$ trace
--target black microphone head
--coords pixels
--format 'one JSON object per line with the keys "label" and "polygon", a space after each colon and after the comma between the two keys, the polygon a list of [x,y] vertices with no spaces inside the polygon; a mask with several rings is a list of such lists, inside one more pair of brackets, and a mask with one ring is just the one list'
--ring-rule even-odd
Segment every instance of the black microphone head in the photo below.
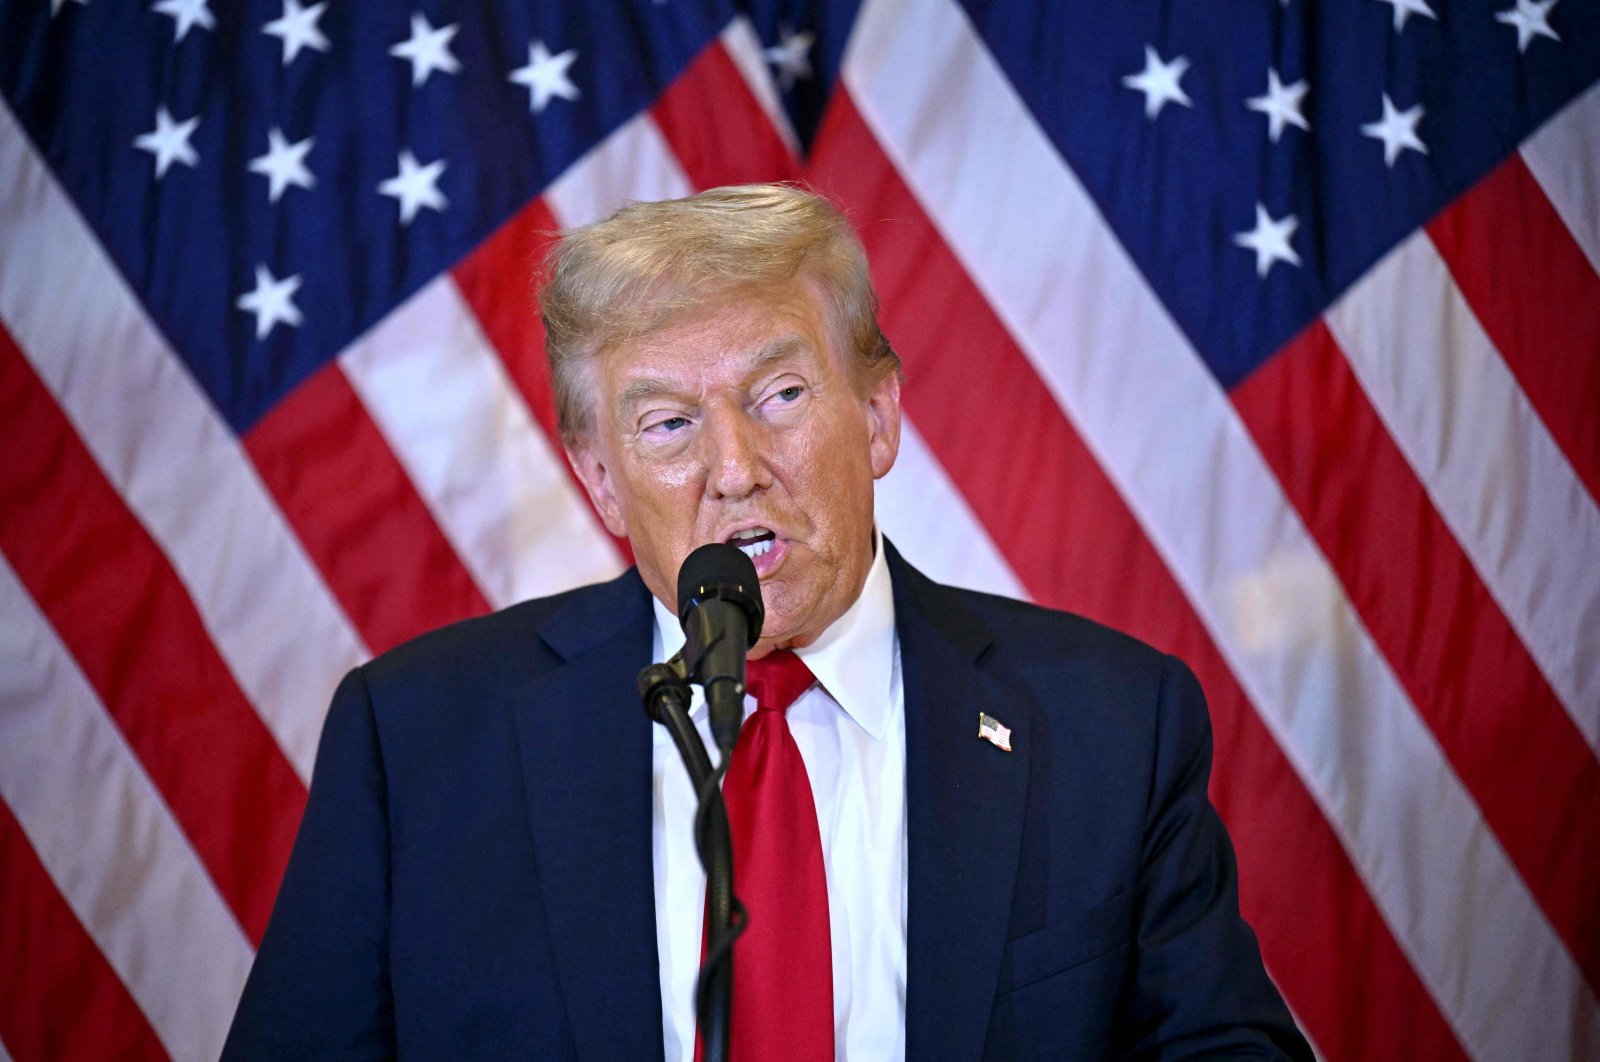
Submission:
{"label": "black microphone head", "polygon": [[726,543],[709,543],[694,550],[683,562],[678,579],[678,614],[681,622],[686,622],[691,610],[705,601],[718,599],[736,604],[747,616],[749,645],[753,647],[759,636],[764,618],[764,608],[757,574],[750,558],[737,548]]}

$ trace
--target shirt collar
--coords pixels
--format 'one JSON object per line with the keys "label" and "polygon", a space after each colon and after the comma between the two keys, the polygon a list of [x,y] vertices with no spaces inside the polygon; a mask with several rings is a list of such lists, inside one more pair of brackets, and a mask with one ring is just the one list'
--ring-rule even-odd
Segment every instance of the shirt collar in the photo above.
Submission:
{"label": "shirt collar", "polygon": [[[893,710],[893,689],[896,645],[894,599],[881,533],[874,529],[874,558],[857,601],[811,645],[796,651],[829,694],[867,734],[877,741],[886,734]],[[668,659],[682,649],[685,639],[679,620],[658,600],[654,599],[656,661]],[[694,713],[704,712],[703,701],[697,695]]]}

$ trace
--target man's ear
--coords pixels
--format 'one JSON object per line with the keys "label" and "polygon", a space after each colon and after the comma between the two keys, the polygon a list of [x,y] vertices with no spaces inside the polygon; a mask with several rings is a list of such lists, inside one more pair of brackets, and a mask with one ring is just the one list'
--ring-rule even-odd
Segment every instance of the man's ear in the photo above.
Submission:
{"label": "man's ear", "polygon": [[593,440],[583,438],[566,442],[564,447],[569,461],[576,472],[607,529],[614,536],[626,538],[628,534],[626,523],[614,490],[609,467],[595,446]]}
{"label": "man's ear", "polygon": [[886,475],[894,465],[898,452],[901,422],[901,374],[898,369],[891,369],[881,379],[867,398],[867,406],[872,474],[875,479]]}

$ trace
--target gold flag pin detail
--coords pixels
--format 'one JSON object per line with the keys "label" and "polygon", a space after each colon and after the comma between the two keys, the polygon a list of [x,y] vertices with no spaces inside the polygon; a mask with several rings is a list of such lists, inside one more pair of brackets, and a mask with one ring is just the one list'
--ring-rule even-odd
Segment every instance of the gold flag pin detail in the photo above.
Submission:
{"label": "gold flag pin detail", "polygon": [[1001,750],[1008,752],[1012,751],[1010,740],[1012,731],[987,713],[980,713],[979,720],[978,737],[983,740],[987,740]]}

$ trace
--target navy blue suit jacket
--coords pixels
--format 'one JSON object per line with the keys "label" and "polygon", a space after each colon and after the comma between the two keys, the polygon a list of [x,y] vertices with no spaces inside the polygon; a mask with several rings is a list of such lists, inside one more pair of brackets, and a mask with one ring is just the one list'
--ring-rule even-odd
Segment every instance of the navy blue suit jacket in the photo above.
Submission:
{"label": "navy blue suit jacket", "polygon": [[[633,685],[652,648],[652,611],[643,583],[633,570],[613,582],[527,603],[427,635],[352,672],[340,687],[326,723],[304,822],[223,1057],[513,1057],[598,1060],[658,1060],[663,1052],[651,857],[651,732]],[[1238,915],[1234,858],[1208,797],[1210,730],[1199,686],[1180,662],[1081,618],[932,583],[889,550],[905,689],[909,850],[907,1052],[909,1059],[1310,1056],[1262,967],[1253,934]],[[980,711],[1011,727],[1011,754],[977,738]]]}

